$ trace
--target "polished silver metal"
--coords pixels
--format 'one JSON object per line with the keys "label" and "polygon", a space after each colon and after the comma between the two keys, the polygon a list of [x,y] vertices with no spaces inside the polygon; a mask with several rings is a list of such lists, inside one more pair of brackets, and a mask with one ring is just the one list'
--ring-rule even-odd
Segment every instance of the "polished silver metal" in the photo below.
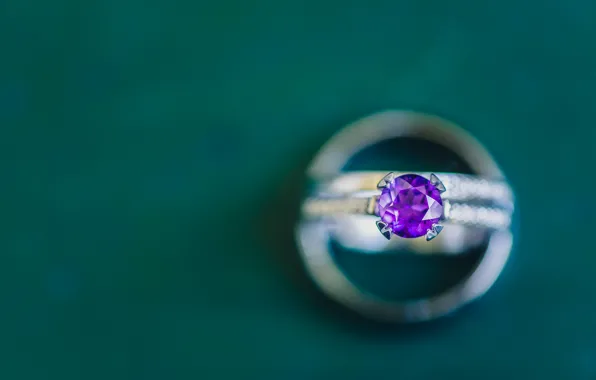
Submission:
{"label": "polished silver metal", "polygon": [[433,224],[432,228],[427,231],[426,238],[427,241],[431,241],[433,239],[438,236],[439,233],[443,230],[444,226],[437,224]]}
{"label": "polished silver metal", "polygon": [[376,222],[376,225],[379,230],[384,237],[389,240],[391,238],[392,234],[391,230],[386,223],[379,220],[379,221]]}
{"label": "polished silver metal", "polygon": [[378,189],[382,189],[387,187],[393,181],[395,177],[395,173],[391,172],[386,175],[378,182],[377,187]]}
{"label": "polished silver metal", "polygon": [[[415,322],[433,319],[452,312],[482,295],[493,285],[508,259],[512,245],[511,220],[514,209],[513,193],[495,162],[482,145],[458,127],[440,118],[411,112],[387,111],[362,119],[347,127],[332,138],[315,157],[308,170],[308,175],[314,184],[313,190],[302,204],[302,217],[296,228],[296,237],[300,253],[313,280],[329,297],[370,318],[393,322]],[[346,172],[342,169],[356,152],[382,141],[397,137],[417,137],[445,146],[460,156],[472,170],[472,175],[453,173],[424,173],[425,178],[439,179],[445,190],[441,195],[444,208],[444,220],[432,227],[426,239],[386,239],[387,226],[373,217],[377,197],[386,182],[387,172]],[[422,254],[459,254],[473,247],[486,247],[484,254],[473,270],[455,286],[429,298],[401,302],[386,300],[365,291],[351,281],[333,259],[331,240],[346,247],[360,250],[363,254],[377,254],[402,249]],[[394,176],[410,173],[396,170]]]}
{"label": "polished silver metal", "polygon": [[442,193],[446,191],[446,188],[440,179],[433,173],[431,173],[430,176],[430,181],[437,189],[438,191]]}

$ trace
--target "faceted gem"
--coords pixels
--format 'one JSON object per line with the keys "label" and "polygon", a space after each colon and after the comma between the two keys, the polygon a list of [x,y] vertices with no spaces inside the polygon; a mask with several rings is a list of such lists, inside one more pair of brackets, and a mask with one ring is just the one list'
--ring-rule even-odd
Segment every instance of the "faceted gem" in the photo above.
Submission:
{"label": "faceted gem", "polygon": [[376,213],[391,229],[394,234],[404,238],[414,238],[426,235],[427,231],[432,228],[433,224],[438,223],[443,214],[443,203],[439,190],[427,179],[421,176],[413,174],[408,174],[394,178],[382,191],[376,206]]}

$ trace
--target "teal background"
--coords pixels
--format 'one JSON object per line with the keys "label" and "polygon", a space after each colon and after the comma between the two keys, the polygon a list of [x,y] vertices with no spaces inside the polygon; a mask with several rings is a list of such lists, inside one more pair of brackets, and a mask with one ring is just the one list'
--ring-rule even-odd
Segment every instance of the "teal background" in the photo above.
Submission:
{"label": "teal background", "polygon": [[[332,377],[405,379],[596,378],[596,251],[592,240],[595,208],[593,200],[595,152],[596,4],[592,1],[300,1],[171,1],[139,0],[67,1],[0,0],[0,172],[2,176],[0,242],[0,379],[219,379],[230,378],[327,379]],[[445,320],[416,327],[398,328],[367,323],[325,300],[304,278],[291,235],[306,164],[323,142],[347,122],[388,107],[436,113],[459,123],[488,146],[517,190],[520,226],[515,257],[496,286],[482,301]]]}

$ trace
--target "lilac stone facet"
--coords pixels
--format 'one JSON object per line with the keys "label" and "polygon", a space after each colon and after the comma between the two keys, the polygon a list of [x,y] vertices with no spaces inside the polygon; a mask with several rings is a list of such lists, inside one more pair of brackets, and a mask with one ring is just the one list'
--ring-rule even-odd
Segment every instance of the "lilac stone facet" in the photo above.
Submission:
{"label": "lilac stone facet", "polygon": [[438,223],[443,213],[443,203],[438,189],[428,180],[420,175],[408,174],[397,177],[383,189],[376,206],[376,213],[391,229],[394,234],[404,238],[413,238],[424,236],[434,223]]}

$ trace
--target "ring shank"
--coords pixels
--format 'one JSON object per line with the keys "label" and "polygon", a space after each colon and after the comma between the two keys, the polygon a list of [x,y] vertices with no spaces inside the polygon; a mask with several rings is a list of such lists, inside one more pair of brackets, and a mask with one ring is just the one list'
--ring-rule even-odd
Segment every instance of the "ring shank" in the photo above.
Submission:
{"label": "ring shank", "polygon": [[322,229],[315,223],[302,222],[297,230],[298,241],[300,249],[305,255],[305,262],[307,269],[320,287],[326,294],[356,311],[371,318],[387,322],[418,322],[433,319],[447,314],[484,294],[493,284],[501,272],[508,258],[512,243],[512,236],[510,231],[500,231],[493,233],[490,237],[486,251],[482,259],[468,276],[455,286],[443,293],[433,297],[413,301],[395,302],[385,300],[363,291],[348,279],[334,262],[329,250],[330,235],[328,229]]}
{"label": "ring shank", "polygon": [[[460,202],[451,202],[445,201],[444,205],[446,210],[445,215],[443,220],[447,223],[463,224],[468,226],[492,229],[509,229],[511,222],[511,213],[506,210],[494,207],[478,206]],[[357,215],[369,215],[373,216],[374,205],[376,201],[376,196],[361,198],[353,197],[331,198],[309,198],[305,200],[302,206],[302,212],[304,217],[309,219],[340,214]]]}
{"label": "ring shank", "polygon": [[[457,173],[433,173],[444,183],[446,190],[441,196],[443,200],[464,201],[481,201],[499,206],[508,209],[512,209],[514,200],[512,190],[506,182],[501,180],[493,180],[477,176]],[[321,195],[331,197],[343,195],[353,196],[360,193],[379,192],[376,185],[387,175],[388,171],[357,171],[355,172],[345,172],[317,185],[315,192]],[[393,171],[396,177],[407,174],[412,172],[405,172]],[[431,172],[416,173],[426,178],[430,178]]]}

